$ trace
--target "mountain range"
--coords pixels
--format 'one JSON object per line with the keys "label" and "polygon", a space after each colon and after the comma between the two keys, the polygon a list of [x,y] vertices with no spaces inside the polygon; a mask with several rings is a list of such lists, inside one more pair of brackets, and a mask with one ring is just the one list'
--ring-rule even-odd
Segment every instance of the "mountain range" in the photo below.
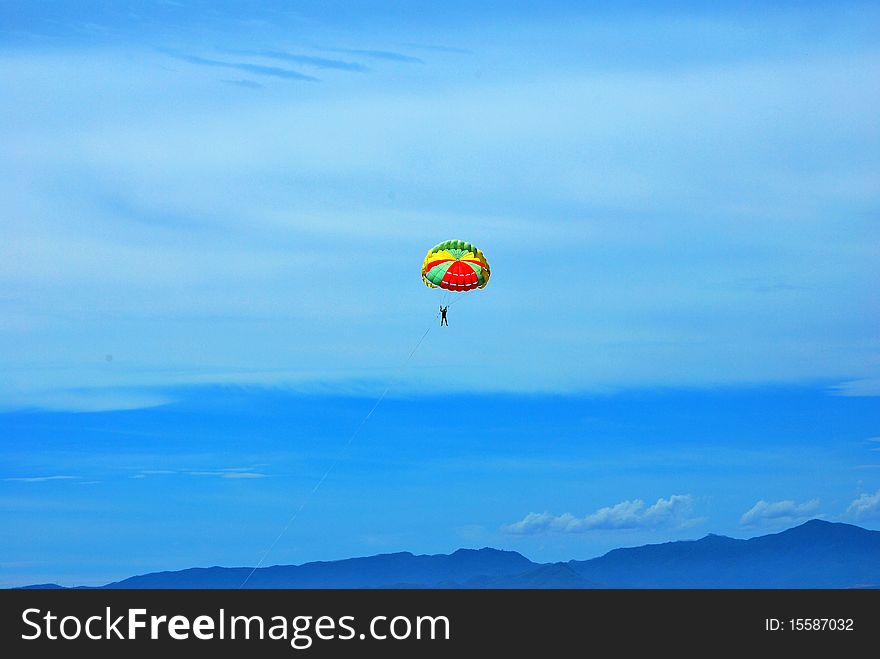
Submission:
{"label": "mountain range", "polygon": [[[516,552],[489,548],[457,550],[451,554],[419,555],[403,552],[348,559],[252,569],[245,567],[209,567],[143,574],[98,587],[108,589],[235,589],[243,586],[256,589],[327,588],[440,588],[486,589],[679,588],[716,589],[761,588],[880,588],[880,532],[852,525],[815,519],[781,532],[742,540],[711,534],[697,540],[672,542],[617,549],[589,560],[537,564]],[[27,588],[61,588],[54,584],[40,584]]]}

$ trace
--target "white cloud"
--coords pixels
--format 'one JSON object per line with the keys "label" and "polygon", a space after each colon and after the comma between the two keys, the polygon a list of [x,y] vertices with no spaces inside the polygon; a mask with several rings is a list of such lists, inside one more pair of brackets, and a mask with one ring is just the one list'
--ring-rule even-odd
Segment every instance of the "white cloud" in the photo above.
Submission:
{"label": "white cloud", "polygon": [[769,502],[762,500],[758,501],[752,508],[742,515],[739,523],[743,526],[754,526],[791,524],[814,516],[819,507],[819,499],[813,499],[802,503],[797,503],[792,500],[785,500],[774,502]]}
{"label": "white cloud", "polygon": [[696,521],[688,517],[694,501],[690,495],[674,495],[666,499],[660,498],[652,505],[646,508],[644,502],[640,499],[623,501],[612,506],[601,508],[593,513],[581,518],[568,513],[555,516],[547,512],[541,513],[531,512],[519,521],[503,527],[503,531],[510,534],[527,535],[552,532],[565,533],[579,533],[595,530],[611,530],[665,527],[680,527],[688,525]]}
{"label": "white cloud", "polygon": [[269,478],[267,474],[256,472],[254,467],[233,467],[214,470],[208,470],[178,471],[161,469],[151,470],[143,470],[130,477],[136,479],[142,479],[153,476],[184,475],[199,477],[212,477],[228,479],[254,479]]}
{"label": "white cloud", "polygon": [[851,503],[847,511],[848,515],[857,520],[875,519],[880,518],[880,488],[873,494],[868,494],[864,493],[858,498]]}
{"label": "white cloud", "polygon": [[226,472],[221,475],[222,478],[231,479],[253,479],[266,478],[269,476],[266,474],[254,472]]}
{"label": "white cloud", "polygon": [[880,396],[880,378],[863,378],[844,382],[832,387],[832,391],[841,396],[858,397],[873,397]]}
{"label": "white cloud", "polygon": [[199,476],[216,477],[228,479],[251,479],[268,478],[267,474],[250,471],[246,471],[237,469],[224,469],[226,470],[208,471],[199,471],[187,472],[192,476]]}
{"label": "white cloud", "polygon": [[130,477],[136,479],[143,479],[152,476],[156,476],[173,475],[179,472],[171,470],[159,469],[152,469],[148,470],[142,470],[138,473]]}
{"label": "white cloud", "polygon": [[35,483],[40,482],[54,481],[63,480],[75,480],[79,478],[78,476],[56,475],[52,476],[26,477],[17,477],[5,478],[6,481]]}

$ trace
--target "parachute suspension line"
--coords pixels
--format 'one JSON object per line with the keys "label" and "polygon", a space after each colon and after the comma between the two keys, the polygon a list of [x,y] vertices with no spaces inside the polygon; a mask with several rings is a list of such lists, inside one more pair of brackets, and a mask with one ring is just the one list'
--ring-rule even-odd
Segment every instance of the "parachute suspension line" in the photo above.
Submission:
{"label": "parachute suspension line", "polygon": [[409,362],[434,325],[433,320],[409,353],[407,357],[399,366],[377,400],[352,433],[334,460],[287,521],[285,525],[270,545],[264,552],[257,563],[238,587],[241,590],[248,582],[253,575],[263,564],[265,560],[277,544],[286,533],[303,510],[347,452],[354,440],[386,396],[392,385],[397,375]]}

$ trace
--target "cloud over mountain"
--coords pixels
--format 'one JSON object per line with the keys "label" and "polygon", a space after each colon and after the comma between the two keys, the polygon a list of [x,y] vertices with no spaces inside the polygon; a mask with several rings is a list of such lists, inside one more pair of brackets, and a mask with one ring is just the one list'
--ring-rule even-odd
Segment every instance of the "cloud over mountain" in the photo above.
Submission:
{"label": "cloud over mountain", "polygon": [[819,507],[819,502],[816,498],[802,503],[797,503],[792,500],[786,500],[774,502],[759,501],[741,517],[740,522],[741,526],[757,526],[771,524],[791,524],[814,516]]}
{"label": "cloud over mountain", "polygon": [[880,517],[880,488],[873,494],[863,493],[849,505],[847,514],[858,520],[876,519]]}
{"label": "cloud over mountain", "polygon": [[689,516],[694,501],[690,495],[673,495],[666,499],[660,498],[653,505],[646,507],[644,502],[639,499],[623,501],[611,506],[601,508],[583,517],[577,517],[568,512],[555,516],[547,512],[540,513],[530,512],[522,520],[502,527],[506,533],[524,535],[554,532],[563,533],[581,533],[593,530],[611,530],[645,528],[654,528],[664,526],[679,527],[694,522]]}

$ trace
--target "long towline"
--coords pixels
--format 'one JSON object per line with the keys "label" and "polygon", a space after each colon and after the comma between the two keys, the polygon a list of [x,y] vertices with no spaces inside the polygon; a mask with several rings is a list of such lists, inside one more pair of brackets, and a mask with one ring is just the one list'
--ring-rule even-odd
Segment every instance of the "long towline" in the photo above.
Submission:
{"label": "long towline", "polygon": [[398,368],[373,406],[363,418],[360,423],[348,439],[333,462],[326,470],[306,497],[294,512],[280,532],[263,554],[258,562],[237,589],[242,589],[253,575],[263,564],[265,560],[280,540],[290,528],[298,516],[320,488],[327,478],[344,456],[354,440],[386,396],[400,370],[407,365],[425,338],[434,326],[434,320],[441,315],[438,312],[430,325],[423,334],[408,355],[406,359]]}

